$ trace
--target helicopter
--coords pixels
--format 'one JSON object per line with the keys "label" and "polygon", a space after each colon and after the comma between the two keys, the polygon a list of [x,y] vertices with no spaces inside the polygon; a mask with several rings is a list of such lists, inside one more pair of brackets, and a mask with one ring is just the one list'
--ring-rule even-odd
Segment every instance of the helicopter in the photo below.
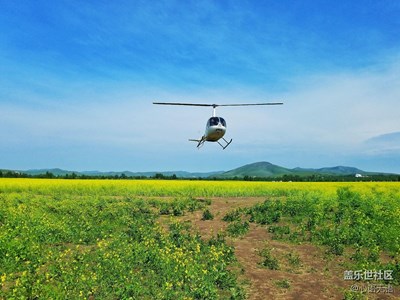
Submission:
{"label": "helicopter", "polygon": [[227,148],[232,142],[231,138],[228,142],[224,137],[227,127],[225,119],[221,117],[216,116],[216,108],[222,106],[250,106],[273,105],[282,105],[282,102],[258,103],[227,104],[213,104],[191,103],[162,102],[153,102],[153,104],[158,105],[164,105],[187,106],[212,107],[213,109],[212,117],[209,118],[206,124],[206,128],[205,133],[200,139],[189,139],[189,141],[197,142],[197,147],[198,149],[203,146],[205,142],[217,142],[221,146],[223,150]]}

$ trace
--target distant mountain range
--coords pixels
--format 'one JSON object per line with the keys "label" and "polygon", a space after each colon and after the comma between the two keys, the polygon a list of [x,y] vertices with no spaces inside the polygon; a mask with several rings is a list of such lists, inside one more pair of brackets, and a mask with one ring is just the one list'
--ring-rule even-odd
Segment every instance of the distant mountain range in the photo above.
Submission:
{"label": "distant mountain range", "polygon": [[[13,171],[30,175],[39,175],[46,174],[47,172],[51,173],[56,176],[62,176],[76,174],[76,175],[99,176],[111,177],[112,176],[120,176],[123,174],[128,177],[142,177],[140,176],[149,177],[153,177],[157,174],[161,174],[165,176],[170,176],[175,175],[180,178],[205,178],[220,174],[225,171],[207,172],[197,172],[175,171],[156,171],[142,172],[120,171],[111,171],[107,172],[97,171],[72,171],[55,168],[51,169],[41,169],[19,170],[13,170]],[[7,169],[2,171],[8,171]]]}
{"label": "distant mountain range", "polygon": [[361,170],[357,168],[344,166],[328,167],[320,168],[316,169],[310,168],[301,168],[299,167],[291,169],[286,168],[267,162],[258,162],[250,164],[222,173],[217,176],[221,178],[244,177],[246,176],[251,177],[259,177],[263,178],[272,177],[279,177],[285,175],[296,175],[301,177],[314,175],[339,176],[351,175],[366,176],[371,175],[386,174],[381,172],[368,172]]}
{"label": "distant mountain range", "polygon": [[301,168],[299,167],[291,169],[283,167],[267,162],[257,162],[251,164],[245,165],[229,171],[201,172],[171,171],[137,172],[126,171],[118,172],[83,171],[82,172],[62,170],[57,168],[51,169],[35,169],[22,171],[20,170],[14,172],[24,173],[30,175],[38,175],[45,174],[48,172],[58,176],[72,175],[74,173],[77,175],[100,176],[104,176],[108,177],[113,176],[120,176],[124,174],[129,177],[137,177],[142,176],[149,177],[153,177],[157,174],[161,174],[165,176],[171,176],[175,174],[178,178],[210,178],[214,177],[223,179],[236,177],[241,178],[248,177],[257,178],[280,177],[285,175],[300,176],[300,177],[316,175],[323,176],[343,176],[350,175],[359,176],[384,175],[397,175],[380,172],[367,172],[353,167],[341,166],[320,168],[316,169],[310,168]]}

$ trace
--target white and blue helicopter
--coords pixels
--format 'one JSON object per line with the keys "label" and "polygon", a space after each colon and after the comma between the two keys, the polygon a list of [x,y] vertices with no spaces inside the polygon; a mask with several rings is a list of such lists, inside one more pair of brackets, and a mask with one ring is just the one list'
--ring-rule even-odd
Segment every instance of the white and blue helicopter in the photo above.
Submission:
{"label": "white and blue helicopter", "polygon": [[[189,139],[189,141],[193,141],[198,143],[197,148],[203,146],[204,142],[217,142],[224,150],[231,144],[232,140],[228,141],[224,138],[226,131],[227,126],[224,118],[216,116],[216,108],[220,106],[245,106],[268,105],[280,105],[284,104],[280,102],[262,103],[255,103],[233,104],[205,104],[191,103],[157,102],[153,102],[153,104],[160,105],[169,105],[186,106],[190,106],[213,107],[213,112],[212,117],[207,121],[205,133],[200,139]],[[220,141],[221,138],[224,142],[222,145]]]}

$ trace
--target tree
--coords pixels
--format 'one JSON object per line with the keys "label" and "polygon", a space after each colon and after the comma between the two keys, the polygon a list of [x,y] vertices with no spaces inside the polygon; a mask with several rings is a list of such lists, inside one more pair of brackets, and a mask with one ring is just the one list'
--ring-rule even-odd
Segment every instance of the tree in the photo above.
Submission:
{"label": "tree", "polygon": [[163,179],[166,177],[161,173],[156,173],[154,176],[155,179]]}
{"label": "tree", "polygon": [[46,171],[45,176],[45,178],[54,178],[54,174],[48,171]]}

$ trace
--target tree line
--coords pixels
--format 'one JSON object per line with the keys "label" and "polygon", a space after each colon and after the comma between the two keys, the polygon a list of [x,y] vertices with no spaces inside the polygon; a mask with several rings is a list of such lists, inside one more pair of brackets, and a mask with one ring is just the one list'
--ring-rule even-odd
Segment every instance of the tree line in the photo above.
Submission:
{"label": "tree line", "polygon": [[134,180],[143,179],[176,180],[210,180],[221,181],[226,180],[249,181],[265,181],[270,182],[274,181],[293,182],[357,182],[380,181],[400,181],[400,175],[392,174],[377,174],[360,177],[356,177],[353,175],[324,175],[316,174],[304,176],[294,175],[286,175],[274,177],[261,177],[247,176],[241,177],[237,176],[226,178],[222,178],[214,176],[205,178],[203,177],[195,177],[191,178],[179,177],[175,174],[169,175],[165,175],[161,173],[157,173],[152,176],[129,176],[123,173],[112,175],[91,175],[81,174],[73,172],[60,175],[53,174],[52,172],[48,171],[42,174],[29,174],[21,172],[6,170],[0,170],[0,178],[26,178],[59,179],[111,179],[115,180],[136,179]]}

